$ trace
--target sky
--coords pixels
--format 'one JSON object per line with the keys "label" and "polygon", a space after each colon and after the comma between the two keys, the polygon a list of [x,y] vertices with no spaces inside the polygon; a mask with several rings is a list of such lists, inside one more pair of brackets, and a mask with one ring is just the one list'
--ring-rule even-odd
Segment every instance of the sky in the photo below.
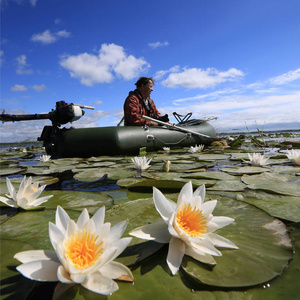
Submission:
{"label": "sky", "polygon": [[[160,113],[169,115],[171,122],[176,122],[172,112],[182,114],[193,113],[192,118],[218,118],[210,122],[219,133],[253,130],[283,130],[300,129],[300,0],[182,0],[154,0],[150,1],[128,0],[1,0],[1,38],[0,61],[1,80],[0,111],[10,114],[47,113],[54,109],[57,101],[63,100],[70,103],[94,106],[95,110],[88,110],[80,120],[63,126],[83,127],[114,126],[122,119],[124,101],[130,91],[135,89],[135,83],[141,75],[155,78],[154,90],[151,95]],[[34,141],[41,133],[43,126],[51,124],[49,119],[0,124],[0,142]]]}

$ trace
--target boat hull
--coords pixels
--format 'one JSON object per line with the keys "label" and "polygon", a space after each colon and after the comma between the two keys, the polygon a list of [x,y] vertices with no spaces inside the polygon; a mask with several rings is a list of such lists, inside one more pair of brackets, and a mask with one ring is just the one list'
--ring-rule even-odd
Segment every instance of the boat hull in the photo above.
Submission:
{"label": "boat hull", "polygon": [[182,128],[208,136],[206,137],[197,135],[181,131],[160,126],[146,128],[134,126],[122,126],[91,128],[85,128],[62,130],[56,135],[54,145],[48,152],[52,155],[58,157],[86,157],[106,155],[134,155],[138,154],[140,148],[145,147],[147,151],[153,151],[160,150],[164,147],[183,147],[202,144],[206,145],[212,142],[216,137],[215,129],[208,122],[204,122],[199,125],[193,126],[185,126]]}

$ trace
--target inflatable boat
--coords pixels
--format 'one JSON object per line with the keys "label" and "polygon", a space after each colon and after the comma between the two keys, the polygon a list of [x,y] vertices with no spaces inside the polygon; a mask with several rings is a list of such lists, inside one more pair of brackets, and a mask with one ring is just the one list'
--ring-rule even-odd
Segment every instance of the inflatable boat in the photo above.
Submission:
{"label": "inflatable boat", "polygon": [[[47,153],[54,158],[65,157],[86,157],[106,155],[137,155],[142,147],[149,151],[154,151],[161,150],[165,147],[182,147],[193,146],[202,144],[207,145],[216,139],[216,130],[205,120],[188,120],[182,117],[177,125],[164,122],[144,116],[142,117],[156,122],[161,126],[145,126],[141,127],[137,126],[120,126],[85,128],[60,128],[61,124],[64,124],[78,120],[84,113],[81,108],[91,108],[91,107],[67,103],[61,101],[56,103],[56,109],[47,114],[23,115],[1,115],[1,121],[15,121],[39,119],[50,119],[52,122],[52,126],[45,126],[38,140],[42,141]],[[177,117],[181,116],[176,114]]]}

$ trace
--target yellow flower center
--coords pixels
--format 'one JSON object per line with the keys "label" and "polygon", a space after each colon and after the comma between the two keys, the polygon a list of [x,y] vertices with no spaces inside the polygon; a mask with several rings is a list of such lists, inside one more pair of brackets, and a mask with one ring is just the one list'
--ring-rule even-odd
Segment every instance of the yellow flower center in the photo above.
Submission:
{"label": "yellow flower center", "polygon": [[91,231],[86,232],[85,229],[80,233],[76,232],[71,236],[69,238],[65,243],[66,256],[73,264],[75,268],[80,269],[84,269],[89,267],[94,264],[101,255],[103,253],[102,242],[97,242],[97,237],[95,237],[95,233],[91,234]]}
{"label": "yellow flower center", "polygon": [[207,219],[203,216],[202,211],[194,207],[193,206],[192,208],[190,204],[184,204],[177,212],[176,217],[176,221],[179,227],[183,230],[190,236],[195,237],[202,236],[207,230]]}

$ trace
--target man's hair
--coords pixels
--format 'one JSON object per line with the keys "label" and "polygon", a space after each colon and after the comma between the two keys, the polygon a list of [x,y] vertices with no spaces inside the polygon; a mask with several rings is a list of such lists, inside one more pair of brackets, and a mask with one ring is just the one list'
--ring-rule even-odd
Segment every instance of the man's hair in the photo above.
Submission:
{"label": "man's hair", "polygon": [[154,79],[150,77],[140,77],[136,83],[135,84],[137,88],[143,86],[147,85],[149,81],[153,81],[152,82],[154,86]]}

